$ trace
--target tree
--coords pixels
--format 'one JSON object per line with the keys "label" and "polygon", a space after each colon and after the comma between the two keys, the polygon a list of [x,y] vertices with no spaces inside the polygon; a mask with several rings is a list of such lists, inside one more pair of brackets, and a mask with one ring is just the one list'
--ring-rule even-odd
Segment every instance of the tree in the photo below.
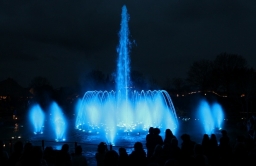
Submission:
{"label": "tree", "polygon": [[40,104],[43,108],[46,108],[48,106],[49,102],[51,102],[53,98],[53,94],[54,92],[53,88],[47,78],[38,76],[32,79],[30,85],[29,84],[30,92],[33,94],[34,98],[34,102],[36,102]]}
{"label": "tree", "polygon": [[216,84],[218,84],[217,91],[224,93],[226,93],[228,95],[232,95],[237,92],[236,82],[240,79],[241,75],[240,73],[247,70],[247,64],[246,59],[239,55],[223,53],[217,56],[216,57],[213,63],[213,72],[212,72],[215,77],[216,81],[215,79]]}
{"label": "tree", "polygon": [[207,60],[202,60],[194,62],[191,66],[187,74],[187,80],[191,88],[191,89],[196,90],[207,90],[210,88],[211,84],[210,85],[211,77],[211,73],[213,68],[213,64],[211,61]]}
{"label": "tree", "polygon": [[186,93],[188,90],[188,88],[186,84],[184,79],[182,78],[176,77],[172,79],[171,82],[171,91],[175,93]]}
{"label": "tree", "polygon": [[81,89],[82,91],[93,90],[106,90],[106,89],[108,86],[108,81],[111,81],[111,78],[105,75],[102,71],[98,70],[93,70],[89,72],[84,76],[84,77],[81,83]]}

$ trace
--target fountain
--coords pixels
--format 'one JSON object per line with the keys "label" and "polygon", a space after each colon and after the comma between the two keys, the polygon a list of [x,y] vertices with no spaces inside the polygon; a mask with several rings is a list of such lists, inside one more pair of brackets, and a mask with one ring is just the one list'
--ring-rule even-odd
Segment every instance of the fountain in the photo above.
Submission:
{"label": "fountain", "polygon": [[224,118],[224,115],[222,107],[217,103],[212,104],[212,106],[210,106],[210,105],[207,101],[203,100],[202,100],[199,105],[198,110],[198,116],[200,117],[199,119],[204,129],[205,134],[211,134],[215,133],[216,130],[220,130],[224,127],[222,127]]}
{"label": "fountain", "polygon": [[30,122],[31,122],[33,127],[34,127],[33,129],[33,133],[36,134],[43,134],[44,121],[45,117],[44,113],[40,106],[37,104],[33,105],[29,110],[29,114]]}
{"label": "fountain", "polygon": [[55,134],[55,141],[65,141],[66,139],[66,131],[67,125],[66,120],[61,109],[57,104],[58,103],[53,102],[50,106],[50,119],[52,128]]}
{"label": "fountain", "polygon": [[[66,139],[66,134],[67,122],[61,109],[56,102],[52,102],[48,110],[49,112],[49,122],[48,120],[45,120],[45,114],[41,107],[37,104],[32,105],[30,109],[29,110],[29,115],[30,123],[31,123],[33,127],[33,131],[34,135],[43,134],[45,138],[50,138],[53,135],[48,133],[55,133],[55,137],[54,138],[57,142],[60,141],[65,141]],[[46,125],[46,133],[45,135],[43,129],[45,126],[43,125]],[[48,121],[48,123],[44,123],[47,122]]]}
{"label": "fountain", "polygon": [[163,129],[170,128],[174,134],[178,126],[178,122],[175,110],[170,95],[164,90],[157,90],[137,91],[131,87],[130,75],[129,44],[130,46],[129,37],[129,32],[128,25],[129,17],[126,6],[122,6],[122,10],[121,29],[119,33],[119,45],[117,49],[118,55],[117,69],[116,86],[116,91],[87,91],[77,105],[76,118],[76,128],[84,132],[102,134],[105,136],[107,142],[113,144],[115,141],[116,135],[122,132],[128,134],[134,131],[138,133],[144,131],[148,131],[149,127],[158,127]]}

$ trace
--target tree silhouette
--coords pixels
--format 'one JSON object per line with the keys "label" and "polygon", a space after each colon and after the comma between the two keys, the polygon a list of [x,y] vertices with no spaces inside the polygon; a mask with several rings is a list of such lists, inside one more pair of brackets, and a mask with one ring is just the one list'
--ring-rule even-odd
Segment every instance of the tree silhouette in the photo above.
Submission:
{"label": "tree silhouette", "polygon": [[213,63],[213,73],[212,71],[215,81],[215,83],[218,84],[217,91],[224,93],[228,95],[233,95],[235,94],[237,90],[236,83],[238,81],[242,81],[241,74],[242,72],[246,71],[247,67],[247,64],[246,59],[239,55],[223,53],[217,56],[216,57]]}
{"label": "tree silhouette", "polygon": [[29,84],[30,91],[33,95],[33,102],[36,102],[40,104],[42,106],[40,107],[46,108],[49,104],[49,102],[51,102],[53,98],[54,89],[53,88],[47,78],[38,76],[32,79],[30,85]]}
{"label": "tree silhouette", "polygon": [[207,60],[202,60],[194,62],[191,66],[187,74],[187,80],[192,90],[207,90],[210,88],[211,84],[210,85],[211,78],[211,74],[213,70],[213,64],[211,61]]}

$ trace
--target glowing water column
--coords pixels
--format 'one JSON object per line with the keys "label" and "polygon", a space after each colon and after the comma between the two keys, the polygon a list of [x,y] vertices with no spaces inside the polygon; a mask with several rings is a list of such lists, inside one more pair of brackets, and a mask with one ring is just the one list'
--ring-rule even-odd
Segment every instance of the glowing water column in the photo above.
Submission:
{"label": "glowing water column", "polygon": [[55,134],[55,140],[58,141],[65,141],[66,139],[66,134],[67,122],[65,118],[61,108],[59,107],[57,103],[53,102],[50,107],[50,112],[52,128],[54,130]]}
{"label": "glowing water column", "polygon": [[127,100],[128,96],[128,91],[130,84],[130,69],[129,50],[129,43],[130,45],[129,38],[129,27],[128,29],[129,13],[128,15],[126,6],[123,6],[122,8],[122,12],[121,17],[122,15],[121,24],[121,28],[119,34],[119,45],[117,49],[118,55],[117,69],[116,86],[116,91],[119,92],[120,97]]}
{"label": "glowing water column", "polygon": [[117,49],[118,55],[116,77],[116,91],[86,91],[81,101],[77,101],[76,116],[76,128],[85,132],[92,133],[94,132],[98,134],[103,133],[108,142],[112,144],[115,142],[115,138],[118,132],[127,132],[140,131],[144,130],[148,131],[149,127],[157,127],[165,129],[170,128],[174,134],[178,126],[177,116],[170,96],[165,90],[150,90],[138,92],[138,91],[131,89],[130,72],[129,45],[130,45],[129,38],[129,32],[128,25],[129,17],[126,6],[122,6],[122,13],[121,28],[119,34],[119,44]]}
{"label": "glowing water column", "polygon": [[35,128],[33,130],[34,134],[43,134],[44,121],[45,117],[44,113],[40,106],[37,104],[33,105],[29,110],[29,114],[30,122],[33,124],[31,125]]}
{"label": "glowing water column", "polygon": [[203,100],[202,100],[199,105],[198,112],[199,117],[201,124],[202,124],[206,134],[211,134],[215,132],[215,130],[219,130],[222,129],[223,122],[224,118],[224,115],[222,107],[218,103],[214,103],[211,107],[210,105],[207,101]]}

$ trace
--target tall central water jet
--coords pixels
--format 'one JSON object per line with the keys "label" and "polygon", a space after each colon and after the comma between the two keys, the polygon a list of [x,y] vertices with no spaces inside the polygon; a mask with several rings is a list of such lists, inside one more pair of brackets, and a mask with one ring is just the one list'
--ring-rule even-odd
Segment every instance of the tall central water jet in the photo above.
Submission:
{"label": "tall central water jet", "polygon": [[168,128],[172,130],[174,134],[178,126],[178,122],[175,110],[171,99],[168,93],[164,90],[148,90],[139,92],[130,88],[131,84],[130,77],[129,41],[129,34],[128,23],[129,17],[126,6],[123,6],[122,13],[121,28],[119,34],[119,45],[117,49],[118,57],[116,79],[116,91],[87,91],[77,106],[76,128],[84,132],[92,133],[103,134],[108,142],[114,144],[117,133],[124,132],[133,132],[147,131],[151,127],[157,127],[165,129]]}
{"label": "tall central water jet", "polygon": [[122,95],[126,95],[125,96],[126,101],[128,98],[128,89],[130,85],[130,70],[129,51],[129,43],[130,45],[129,38],[129,29],[128,27],[129,15],[128,15],[126,6],[123,6],[122,8],[122,12],[121,17],[122,15],[121,25],[121,29],[119,33],[119,39],[120,37],[119,44],[119,45],[117,49],[118,55],[117,71],[116,84],[116,91],[119,92],[120,92],[120,97],[123,98],[124,96]]}

